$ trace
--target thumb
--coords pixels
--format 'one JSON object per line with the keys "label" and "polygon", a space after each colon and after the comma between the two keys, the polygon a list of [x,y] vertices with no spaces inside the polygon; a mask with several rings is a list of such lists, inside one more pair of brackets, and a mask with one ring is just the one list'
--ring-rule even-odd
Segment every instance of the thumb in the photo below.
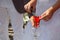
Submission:
{"label": "thumb", "polygon": [[41,18],[39,19],[44,19],[46,17],[46,13],[42,13],[44,14],[41,14]]}

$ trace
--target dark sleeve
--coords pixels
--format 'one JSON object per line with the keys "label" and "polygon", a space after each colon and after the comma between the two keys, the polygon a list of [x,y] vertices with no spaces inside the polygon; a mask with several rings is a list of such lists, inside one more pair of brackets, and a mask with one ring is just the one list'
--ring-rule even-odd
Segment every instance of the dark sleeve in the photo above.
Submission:
{"label": "dark sleeve", "polygon": [[12,0],[12,1],[14,5],[16,10],[20,13],[24,13],[25,12],[24,7],[24,5],[30,1],[31,0]]}

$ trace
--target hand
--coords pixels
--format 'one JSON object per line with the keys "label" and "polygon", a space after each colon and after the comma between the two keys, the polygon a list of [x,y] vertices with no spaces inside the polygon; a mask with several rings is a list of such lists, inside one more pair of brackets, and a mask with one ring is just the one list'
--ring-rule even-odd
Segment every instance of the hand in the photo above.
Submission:
{"label": "hand", "polygon": [[52,18],[54,12],[60,8],[60,0],[56,0],[58,1],[52,6],[43,13],[42,14],[41,16],[43,20],[48,21]]}
{"label": "hand", "polygon": [[41,19],[45,21],[49,21],[52,17],[53,15],[53,11],[52,11],[50,9],[46,10],[43,14],[42,12]]}
{"label": "hand", "polygon": [[32,0],[30,1],[26,4],[25,3],[24,7],[27,12],[31,13],[31,6],[33,11],[34,9],[35,11],[36,6],[36,2],[38,1],[34,0],[35,1]]}

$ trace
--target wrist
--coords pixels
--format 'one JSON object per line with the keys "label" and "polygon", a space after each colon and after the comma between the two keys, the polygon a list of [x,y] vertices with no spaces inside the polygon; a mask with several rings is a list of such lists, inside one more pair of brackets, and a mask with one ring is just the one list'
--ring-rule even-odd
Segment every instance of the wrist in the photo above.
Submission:
{"label": "wrist", "polygon": [[55,4],[48,9],[51,13],[53,13],[60,8],[60,0],[58,0]]}
{"label": "wrist", "polygon": [[32,0],[28,2],[31,4],[29,5],[36,6],[37,2],[37,0]]}
{"label": "wrist", "polygon": [[55,11],[56,10],[52,7],[51,7],[47,10],[51,13],[54,13]]}
{"label": "wrist", "polygon": [[58,9],[60,8],[54,6],[53,8],[53,6],[49,8],[48,11],[52,14]]}
{"label": "wrist", "polygon": [[52,7],[52,11],[55,11],[59,9],[60,7],[60,1],[58,0]]}
{"label": "wrist", "polygon": [[38,1],[36,0],[30,0],[33,1]]}
{"label": "wrist", "polygon": [[32,0],[29,2],[35,2],[36,4],[37,0]]}

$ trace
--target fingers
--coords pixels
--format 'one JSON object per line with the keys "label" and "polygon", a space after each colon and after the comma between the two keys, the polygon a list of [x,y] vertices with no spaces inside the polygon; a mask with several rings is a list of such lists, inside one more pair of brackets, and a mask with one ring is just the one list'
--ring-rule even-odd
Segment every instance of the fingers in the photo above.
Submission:
{"label": "fingers", "polygon": [[28,6],[26,5],[25,4],[24,9],[27,11],[28,10]]}
{"label": "fingers", "polygon": [[45,21],[49,21],[51,19],[46,17],[42,19]]}
{"label": "fingers", "polygon": [[24,7],[27,12],[31,13],[31,9],[30,11],[31,7],[29,4],[26,4]]}
{"label": "fingers", "polygon": [[41,15],[41,19],[44,19],[47,15],[48,14],[44,13]]}
{"label": "fingers", "polygon": [[32,5],[31,6],[29,2],[28,4],[25,5],[24,8],[26,11],[30,13],[35,10],[36,7]]}
{"label": "fingers", "polygon": [[41,14],[41,19],[45,20],[43,21],[47,21],[51,18],[49,16],[51,15],[46,15],[46,13],[42,15]]}
{"label": "fingers", "polygon": [[44,13],[44,14],[40,16],[42,16],[41,19],[45,20],[43,21],[48,21],[52,18],[53,14],[54,13],[47,13],[49,14]]}
{"label": "fingers", "polygon": [[31,20],[32,26],[34,26],[34,20],[33,16],[29,19]]}

